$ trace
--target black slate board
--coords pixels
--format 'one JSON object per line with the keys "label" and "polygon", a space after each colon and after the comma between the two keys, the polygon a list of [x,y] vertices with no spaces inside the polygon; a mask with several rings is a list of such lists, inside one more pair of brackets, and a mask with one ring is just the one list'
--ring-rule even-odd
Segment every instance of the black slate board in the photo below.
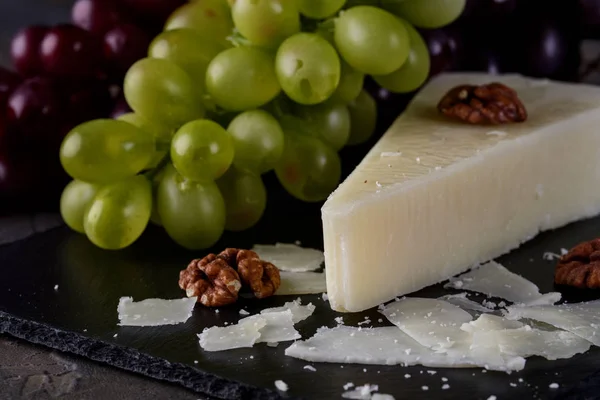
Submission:
{"label": "black slate board", "polygon": [[[279,305],[296,297],[284,296],[260,301],[245,299],[235,306],[222,308],[218,312],[197,306],[191,319],[184,325],[150,328],[118,327],[116,308],[120,296],[133,296],[136,300],[150,297],[177,298],[183,295],[177,285],[178,272],[191,258],[203,255],[184,251],[176,246],[158,229],[151,229],[130,248],[115,252],[104,251],[94,247],[86,238],[63,227],[0,248],[0,331],[38,343],[83,355],[112,365],[181,384],[198,392],[224,399],[260,399],[291,398],[326,399],[339,398],[346,382],[378,384],[381,392],[393,394],[396,399],[421,397],[442,399],[459,397],[481,399],[494,395],[498,398],[552,398],[579,384],[576,393],[582,393],[581,381],[600,369],[600,351],[594,348],[587,353],[568,360],[550,361],[534,357],[528,360],[525,370],[511,375],[474,369],[440,369],[416,367],[313,364],[317,373],[302,369],[309,363],[284,356],[285,342],[274,349],[261,343],[253,348],[213,353],[202,352],[195,336],[205,327],[237,322],[241,305],[253,314],[263,308]],[[293,242],[298,239],[306,246],[321,247],[319,205],[296,202],[278,190],[273,190],[267,215],[257,227],[244,234],[228,234],[215,247],[215,251],[227,246],[248,247],[256,243]],[[560,289],[568,301],[581,301],[598,297],[598,292],[582,292],[553,287],[553,263],[542,259],[544,251],[558,252],[581,241],[600,236],[600,217],[572,224],[557,231],[544,233],[500,260],[504,265],[538,284],[543,292]],[[322,325],[335,326],[334,318],[342,314],[334,313],[320,295],[302,296],[317,306],[315,315],[297,325],[304,338],[309,337]],[[346,324],[355,325],[369,315],[374,327],[380,325],[376,309],[364,313],[343,314]],[[438,296],[447,292],[438,285],[414,294],[418,296]],[[284,380],[290,387],[289,393],[278,393],[273,386],[276,379]],[[442,376],[447,378],[450,389],[442,390]],[[561,384],[559,390],[548,388],[554,382]]]}

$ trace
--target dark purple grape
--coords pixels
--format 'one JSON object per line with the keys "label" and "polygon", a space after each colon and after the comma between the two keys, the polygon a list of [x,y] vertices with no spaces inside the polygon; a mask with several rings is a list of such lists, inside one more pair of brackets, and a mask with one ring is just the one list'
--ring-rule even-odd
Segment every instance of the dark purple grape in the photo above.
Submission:
{"label": "dark purple grape", "polygon": [[35,135],[39,132],[51,132],[56,126],[62,107],[62,101],[53,82],[45,78],[37,77],[28,79],[15,89],[8,100],[8,123],[19,127],[24,135],[29,136]]}
{"label": "dark purple grape", "polygon": [[127,6],[133,16],[147,27],[153,30],[160,29],[164,26],[164,24],[173,11],[188,1],[184,0],[122,0],[123,4]]}
{"label": "dark purple grape", "polygon": [[100,36],[104,35],[109,30],[121,23],[127,22],[129,19],[122,7],[120,7],[118,2],[114,0],[77,0],[73,6],[71,12],[71,20],[74,25]]}
{"label": "dark purple grape", "polygon": [[430,58],[431,61],[430,76],[434,76],[444,71],[456,69],[458,67],[462,52],[460,33],[458,29],[446,28],[445,29],[421,30],[420,31],[429,48]]}
{"label": "dark purple grape", "polygon": [[577,18],[581,28],[583,37],[590,38],[600,38],[600,0],[578,0],[578,14]]}
{"label": "dark purple grape", "polygon": [[113,104],[110,87],[108,81],[100,80],[92,80],[82,85],[77,85],[67,93],[64,116],[66,119],[65,124],[73,126],[86,121],[99,118],[107,118],[111,111]]}
{"label": "dark purple grape", "polygon": [[495,23],[502,22],[503,19],[514,12],[517,8],[518,0],[467,0],[464,11],[460,18],[460,23],[466,22],[470,23],[483,24]]}
{"label": "dark purple grape", "polygon": [[45,36],[49,28],[42,25],[32,25],[18,32],[13,38],[11,44],[11,56],[13,64],[17,72],[26,77],[38,75],[43,72],[43,67],[40,55],[40,51],[41,43]]}
{"label": "dark purple grape", "polygon": [[101,43],[90,33],[78,27],[68,24],[63,24],[54,27],[48,31],[43,40],[41,46],[41,57],[44,67],[45,72],[56,77],[78,78],[94,76],[100,66],[100,62],[102,58]]}
{"label": "dark purple grape", "polygon": [[[9,97],[15,89],[21,82],[21,78],[16,74],[0,66],[0,110],[4,110],[6,106]],[[0,113],[1,114],[5,113]]]}
{"label": "dark purple grape", "polygon": [[116,73],[122,77],[133,63],[146,56],[151,39],[147,33],[137,26],[130,24],[121,24],[108,31],[104,37],[104,55],[109,65]]}
{"label": "dark purple grape", "polygon": [[132,112],[132,109],[131,109],[123,95],[121,95],[117,100],[113,109],[110,115],[110,117],[115,119],[124,114]]}

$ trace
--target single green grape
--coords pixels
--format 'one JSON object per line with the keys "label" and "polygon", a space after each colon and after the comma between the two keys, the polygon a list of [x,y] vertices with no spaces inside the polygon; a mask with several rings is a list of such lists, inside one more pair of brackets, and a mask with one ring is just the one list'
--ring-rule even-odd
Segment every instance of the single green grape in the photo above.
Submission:
{"label": "single green grape", "polygon": [[148,120],[135,113],[127,113],[120,115],[117,119],[131,124],[139,128],[147,134],[153,137],[155,141],[155,149],[154,154],[149,163],[144,169],[151,169],[156,167],[160,162],[169,152],[171,139],[173,135],[174,130],[158,122]]}
{"label": "single green grape", "polygon": [[143,170],[150,163],[155,151],[155,143],[153,138],[138,128],[126,122],[107,119],[98,119],[78,125],[66,135],[61,145],[60,152],[60,160],[65,171],[73,178],[87,182],[109,183],[121,179],[132,176]]}
{"label": "single green grape", "polygon": [[341,162],[339,156],[333,149],[316,138],[292,133],[286,135],[286,142],[283,156],[275,170],[278,180],[289,193],[298,199],[309,202],[315,202],[325,200],[338,185],[341,177]]}
{"label": "single green grape", "polygon": [[315,19],[323,19],[331,16],[338,12],[345,4],[347,0],[298,0],[300,13],[307,17]]}
{"label": "single green grape", "polygon": [[344,60],[354,68],[366,74],[379,75],[388,74],[400,68],[408,56],[410,45],[408,35],[404,24],[394,15],[377,7],[369,6],[357,6],[345,11],[336,19],[334,37],[337,49]]}
{"label": "single green grape", "polygon": [[99,188],[98,185],[76,180],[72,180],[63,190],[60,201],[60,210],[62,218],[69,227],[75,231],[81,233],[85,233],[84,226],[83,227],[85,211],[93,200]]}
{"label": "single green grape", "polygon": [[300,14],[294,1],[288,0],[236,0],[232,5],[231,9],[233,21],[236,28],[244,37],[254,44],[259,46],[275,48],[284,40],[288,37],[300,31]]}
{"label": "single green grape", "polygon": [[192,80],[195,90],[201,93],[205,93],[205,80],[207,67],[211,60],[222,50],[222,46],[216,42],[210,37],[203,36],[195,30],[182,28],[166,31],[157,36],[150,45],[148,53],[151,58],[165,59],[174,63],[183,69]]}
{"label": "single green grape", "polygon": [[145,58],[132,65],[126,74],[124,82],[124,95],[129,105],[135,112],[148,119],[159,121],[168,126],[180,125],[191,120],[204,117],[201,95],[194,86],[191,79],[186,72],[171,61],[153,58]]}
{"label": "single green grape", "polygon": [[357,145],[366,142],[373,134],[375,132],[377,120],[377,106],[375,101],[367,91],[363,90],[356,99],[349,103],[347,107],[350,113],[351,122],[350,125],[350,133],[348,141],[348,145]]}
{"label": "single green grape", "polygon": [[276,55],[275,66],[278,79],[284,92],[295,102],[306,105],[318,104],[329,98],[334,92],[339,84],[341,71],[340,59],[334,47],[319,35],[312,33],[298,33],[285,40],[279,48]]}
{"label": "single green grape", "polygon": [[421,28],[439,28],[449,24],[458,18],[464,9],[467,0],[404,0],[400,1],[396,0],[382,0],[382,7],[395,14],[406,19],[410,23]]}
{"label": "single green grape", "polygon": [[280,86],[275,73],[272,56],[256,47],[234,47],[220,53],[209,63],[206,74],[206,84],[207,92],[219,106],[229,111],[242,111],[257,108],[269,102],[279,94]]}
{"label": "single green grape", "polygon": [[242,231],[250,228],[256,224],[261,218],[266,207],[267,197],[267,192],[264,184],[260,176],[253,172],[232,167],[216,182],[223,196],[225,202],[226,218],[225,229],[231,231]]}
{"label": "single green grape", "polygon": [[215,122],[202,119],[189,122],[184,125],[177,131],[172,140],[170,153],[172,163],[180,174],[186,178],[195,181],[212,181],[225,173],[232,163],[234,156],[234,145],[231,136],[225,129]]}
{"label": "single green grape", "polygon": [[349,138],[351,127],[351,123],[350,114],[347,107],[343,104],[337,103],[327,103],[322,105],[298,107],[297,114],[306,121],[304,132],[305,130],[315,137],[319,139],[337,151],[345,146]]}
{"label": "single green grape", "polygon": [[215,244],[224,231],[226,216],[224,200],[215,182],[194,182],[186,179],[177,172],[170,163],[167,167],[158,189],[157,206],[161,221],[169,236],[178,244],[188,249],[195,250],[200,250],[208,248]]}
{"label": "single green grape", "polygon": [[397,70],[387,75],[373,76],[373,79],[382,87],[392,92],[405,93],[413,91],[419,88],[427,79],[429,75],[430,65],[430,57],[428,47],[419,33],[409,24],[405,22],[405,26],[408,32],[411,46],[407,61]]}
{"label": "single green grape", "polygon": [[346,104],[355,99],[359,94],[363,88],[365,75],[361,72],[354,69],[342,59],[341,61],[341,69],[340,80],[337,88],[328,101],[337,103]]}
{"label": "single green grape", "polygon": [[226,0],[202,0],[183,5],[173,12],[166,23],[164,30],[167,31],[183,28],[193,29],[199,33],[203,41],[209,41],[218,43],[223,48],[232,47],[227,39],[231,34],[233,27],[230,8]]}
{"label": "single green grape", "polygon": [[125,248],[139,238],[148,224],[152,207],[151,183],[142,175],[138,175],[104,186],[100,189],[87,209],[84,218],[84,226],[85,232],[92,243],[103,249],[113,250]]}
{"label": "single green grape", "polygon": [[284,135],[281,127],[279,123],[272,115],[265,111],[261,110],[252,110],[241,113],[232,120],[227,129],[233,140],[235,152],[233,163],[237,168],[250,170],[258,174],[262,174],[274,168],[283,153],[284,143]]}

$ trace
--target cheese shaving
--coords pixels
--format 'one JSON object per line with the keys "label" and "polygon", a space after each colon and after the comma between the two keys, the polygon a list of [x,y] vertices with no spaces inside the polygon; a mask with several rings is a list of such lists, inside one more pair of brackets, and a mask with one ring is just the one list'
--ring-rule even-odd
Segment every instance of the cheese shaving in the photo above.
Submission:
{"label": "cheese shaving", "polygon": [[238,324],[222,327],[212,327],[205,330],[198,335],[200,346],[206,351],[220,351],[238,348],[248,347],[252,347],[261,336],[260,330],[267,325],[267,320],[259,316],[253,316],[242,319]]}
{"label": "cheese shaving", "polygon": [[291,295],[314,294],[321,293],[326,291],[326,279],[324,273],[308,272],[287,272],[284,271],[280,272],[281,280],[281,285],[274,295]]}
{"label": "cheese shaving", "polygon": [[197,298],[195,297],[170,300],[160,299],[146,299],[138,302],[134,302],[132,297],[121,297],[117,308],[119,321],[118,325],[123,326],[152,326],[171,325],[184,323],[191,317]]}
{"label": "cheese shaving", "polygon": [[297,299],[291,302],[287,302],[281,307],[277,307],[265,309],[261,311],[261,314],[286,311],[290,310],[292,314],[292,319],[294,324],[302,321],[306,319],[312,315],[316,307],[311,303],[305,306],[301,305],[301,299]]}
{"label": "cheese shaving", "polygon": [[320,250],[308,248],[303,248],[295,244],[276,243],[275,245],[264,245],[258,244],[251,249],[258,254],[260,258],[273,264],[281,271],[298,272],[306,272],[318,270],[324,262],[324,253]]}
{"label": "cheese shaving", "polygon": [[541,294],[538,287],[534,284],[521,276],[511,272],[503,266],[495,261],[491,261],[476,268],[458,277],[451,278],[449,282],[443,287],[458,289],[463,289],[477,292],[485,294],[489,296],[498,297],[516,303],[531,305],[553,304],[559,301],[561,297],[560,293],[554,292],[545,294]]}
{"label": "cheese shaving", "polygon": [[266,325],[260,329],[260,336],[256,343],[267,342],[271,343],[294,340],[302,337],[294,327],[292,310],[287,309],[286,311],[270,312],[245,318],[246,319],[250,319],[255,318],[259,320],[263,318],[266,322]]}
{"label": "cheese shaving", "polygon": [[600,300],[588,302],[571,304],[551,305],[527,306],[512,306],[507,308],[506,317],[509,319],[521,319],[528,318],[548,324],[572,333],[592,343],[597,346],[600,346]]}

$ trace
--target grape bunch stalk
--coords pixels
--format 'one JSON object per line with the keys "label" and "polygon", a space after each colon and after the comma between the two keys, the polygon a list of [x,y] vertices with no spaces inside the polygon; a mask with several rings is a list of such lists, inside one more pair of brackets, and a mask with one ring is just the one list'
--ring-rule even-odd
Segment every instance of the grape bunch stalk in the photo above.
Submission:
{"label": "grape bunch stalk", "polygon": [[125,74],[123,92],[131,111],[112,119],[96,119],[78,125],[65,136],[60,149],[61,164],[73,181],[62,191],[61,210],[65,222],[103,249],[119,249],[129,246],[142,234],[149,222],[161,226],[176,243],[188,249],[205,249],[215,244],[225,231],[243,231],[257,224],[266,208],[267,192],[261,176],[272,170],[288,193],[305,202],[321,202],[338,186],[341,176],[340,149],[366,142],[373,134],[377,119],[376,101],[363,87],[366,76],[393,93],[408,93],[420,87],[430,75],[430,58],[427,44],[415,27],[436,29],[457,19],[465,5],[465,0],[346,1],[340,0],[198,0],[182,5],[170,15],[162,32],[151,41],[146,57],[134,63]]}

